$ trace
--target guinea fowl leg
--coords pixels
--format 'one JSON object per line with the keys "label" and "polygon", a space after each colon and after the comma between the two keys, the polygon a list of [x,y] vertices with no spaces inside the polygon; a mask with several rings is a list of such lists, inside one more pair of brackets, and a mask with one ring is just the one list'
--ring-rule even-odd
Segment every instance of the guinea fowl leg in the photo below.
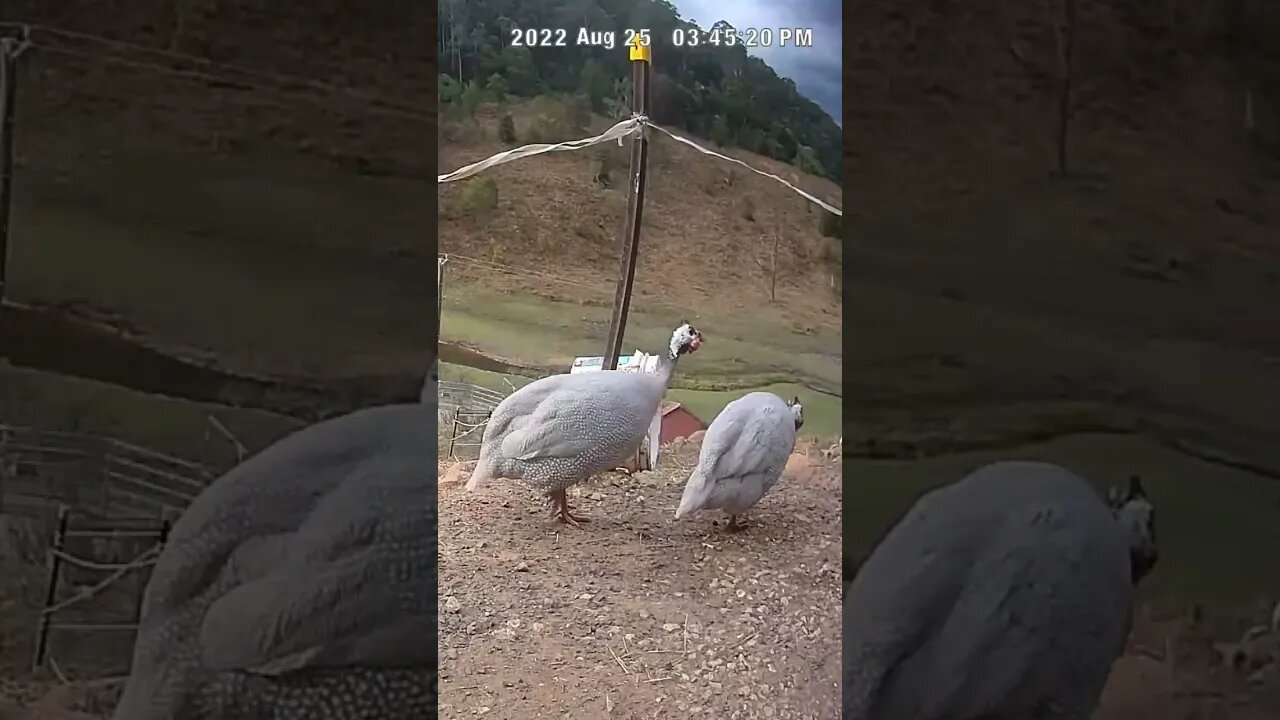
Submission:
{"label": "guinea fowl leg", "polygon": [[552,510],[552,517],[561,522],[577,526],[584,522],[588,522],[589,518],[574,514],[569,507],[567,497],[567,493],[564,488],[553,490],[548,492]]}
{"label": "guinea fowl leg", "polygon": [[749,527],[746,523],[739,523],[737,514],[731,514],[728,522],[726,528],[728,532],[739,532]]}

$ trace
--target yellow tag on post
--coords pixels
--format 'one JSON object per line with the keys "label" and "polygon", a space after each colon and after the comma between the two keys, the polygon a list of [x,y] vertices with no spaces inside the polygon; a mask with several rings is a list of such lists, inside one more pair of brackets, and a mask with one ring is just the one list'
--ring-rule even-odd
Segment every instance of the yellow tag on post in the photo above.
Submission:
{"label": "yellow tag on post", "polygon": [[642,43],[642,37],[640,33],[634,33],[629,48],[629,59],[632,61],[638,61],[651,62],[651,47]]}

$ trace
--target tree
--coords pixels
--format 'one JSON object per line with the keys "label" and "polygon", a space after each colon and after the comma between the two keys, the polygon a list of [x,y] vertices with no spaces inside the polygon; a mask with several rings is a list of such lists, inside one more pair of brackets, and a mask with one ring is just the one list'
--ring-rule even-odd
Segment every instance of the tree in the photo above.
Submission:
{"label": "tree", "polygon": [[466,83],[466,85],[461,94],[460,103],[464,111],[470,117],[474,117],[475,111],[484,99],[485,92],[475,80]]}
{"label": "tree", "polygon": [[500,119],[498,132],[500,140],[509,145],[514,145],[517,141],[516,132],[512,115],[508,112],[503,114]]}
{"label": "tree", "polygon": [[763,244],[761,255],[755,258],[756,263],[765,273],[767,278],[769,291],[769,303],[776,303],[776,292],[779,279],[782,269],[781,255],[783,234],[780,224],[775,230],[771,239]]}
{"label": "tree", "polygon": [[503,69],[502,73],[508,84],[509,92],[522,96],[528,96],[537,94],[539,90],[537,77],[531,53],[528,48],[521,46],[508,46],[503,49],[500,55]]}
{"label": "tree", "polygon": [[462,89],[458,82],[446,74],[440,74],[438,84],[438,96],[440,104],[452,104],[458,101],[462,93]]}
{"label": "tree", "polygon": [[716,115],[711,124],[710,133],[710,139],[716,144],[722,147],[729,145],[732,139],[732,134],[724,115]]}
{"label": "tree", "polygon": [[485,90],[486,94],[494,101],[500,103],[504,102],[508,94],[508,86],[505,78],[497,73],[490,75],[486,83]]}
{"label": "tree", "polygon": [[580,75],[579,90],[589,101],[591,111],[600,114],[605,114],[607,110],[605,103],[605,99],[609,92],[611,83],[603,68],[593,58],[584,64]]}
{"label": "tree", "polygon": [[[1023,51],[1016,37],[1009,39],[1008,50],[1012,57],[1034,81],[1045,83],[1054,88],[1056,111],[1056,119],[1054,136],[1057,170],[1059,174],[1065,176],[1069,169],[1069,138],[1072,121],[1085,105],[1075,95],[1075,58],[1078,41],[1078,0],[1061,0],[1062,21],[1050,17],[1050,23],[1053,29],[1056,70],[1052,72],[1042,69]],[[1050,0],[1045,6],[1052,12],[1054,1]]]}
{"label": "tree", "polygon": [[825,170],[813,149],[804,145],[799,145],[794,156],[791,161],[793,165],[803,172],[820,176],[825,174]]}

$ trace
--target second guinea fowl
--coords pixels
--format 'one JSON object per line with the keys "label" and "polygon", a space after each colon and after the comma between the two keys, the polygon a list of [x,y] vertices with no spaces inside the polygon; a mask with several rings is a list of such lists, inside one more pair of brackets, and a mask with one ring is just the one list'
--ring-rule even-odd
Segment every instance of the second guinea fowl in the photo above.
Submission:
{"label": "second guinea fowl", "polygon": [[728,531],[737,531],[746,526],[738,522],[738,515],[755,505],[778,481],[794,448],[796,434],[803,423],[803,409],[797,397],[786,403],[776,394],[765,392],[752,392],[728,404],[712,422],[703,439],[698,464],[689,478],[676,513],[677,519],[699,510],[720,509],[729,514]]}
{"label": "second guinea fowl", "polygon": [[659,408],[679,357],[697,350],[704,339],[701,333],[685,321],[673,333],[656,373],[604,370],[590,373],[553,375],[530,383],[505,398],[493,412],[485,428],[478,461],[466,487],[474,491],[482,481],[499,478],[518,479],[546,492],[555,519],[575,525],[587,519],[573,513],[567,501],[567,488],[597,473],[618,467],[625,458],[639,448]]}

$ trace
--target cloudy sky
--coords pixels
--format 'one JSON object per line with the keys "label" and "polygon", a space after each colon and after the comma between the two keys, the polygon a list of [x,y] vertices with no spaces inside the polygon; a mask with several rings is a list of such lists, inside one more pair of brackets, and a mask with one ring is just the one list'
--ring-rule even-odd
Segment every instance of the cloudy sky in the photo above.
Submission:
{"label": "cloudy sky", "polygon": [[[721,0],[671,0],[684,19],[694,19],[704,30],[720,19],[726,20],[741,32],[747,28],[770,28],[773,32],[775,47],[758,47],[748,52],[761,58],[781,76],[791,78],[796,84],[799,91],[827,111],[837,124],[841,124],[842,98],[841,88],[842,54],[841,0],[736,0],[732,3]],[[812,29],[814,46],[806,48],[777,48],[778,29],[783,27]]]}

